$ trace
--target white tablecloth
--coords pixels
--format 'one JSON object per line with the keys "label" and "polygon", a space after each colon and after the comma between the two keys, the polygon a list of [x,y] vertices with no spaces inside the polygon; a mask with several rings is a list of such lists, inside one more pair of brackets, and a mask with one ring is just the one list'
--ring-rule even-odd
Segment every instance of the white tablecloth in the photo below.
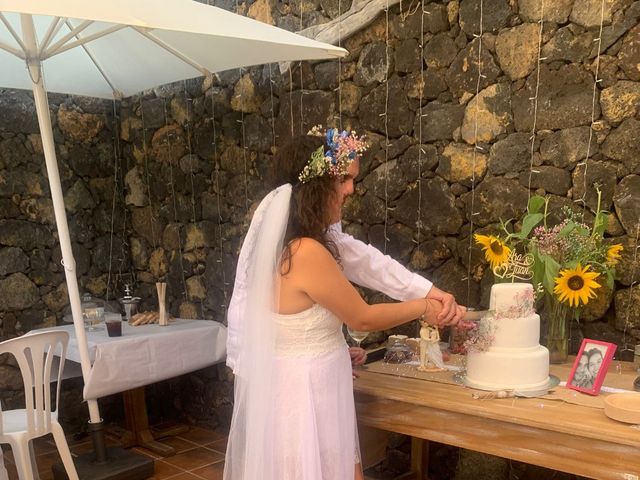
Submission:
{"label": "white tablecloth", "polygon": [[[101,330],[94,332],[86,332],[90,358],[93,364],[90,376],[86,380],[83,394],[85,399],[95,399],[181,375],[223,361],[226,356],[226,339],[227,329],[222,323],[206,320],[194,320],[176,319],[167,326],[160,326],[156,324],[133,327],[123,321],[122,337],[108,337],[104,324],[99,326]],[[67,361],[81,362],[73,325],[66,325],[45,330],[64,330],[69,333],[70,339],[67,354]]]}

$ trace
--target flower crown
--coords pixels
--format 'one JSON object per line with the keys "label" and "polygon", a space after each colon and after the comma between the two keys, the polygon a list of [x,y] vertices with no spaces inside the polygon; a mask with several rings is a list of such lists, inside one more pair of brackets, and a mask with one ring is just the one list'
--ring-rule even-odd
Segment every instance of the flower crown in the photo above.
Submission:
{"label": "flower crown", "polygon": [[349,165],[363,152],[367,149],[368,145],[363,136],[357,136],[354,131],[349,132],[345,131],[340,132],[335,128],[330,128],[322,132],[322,125],[316,125],[307,134],[309,135],[325,137],[327,149],[325,152],[325,145],[321,146],[313,152],[310,159],[298,177],[302,183],[306,183],[314,178],[321,177],[327,174],[332,177],[337,177],[347,175]]}

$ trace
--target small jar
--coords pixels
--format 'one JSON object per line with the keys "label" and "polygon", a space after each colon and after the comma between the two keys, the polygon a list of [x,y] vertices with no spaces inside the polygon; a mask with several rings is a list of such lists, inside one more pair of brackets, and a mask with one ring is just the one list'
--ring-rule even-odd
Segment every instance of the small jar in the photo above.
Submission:
{"label": "small jar", "polygon": [[398,364],[405,363],[411,360],[412,352],[406,342],[408,337],[405,335],[391,335],[388,339],[386,352],[384,358],[384,363]]}

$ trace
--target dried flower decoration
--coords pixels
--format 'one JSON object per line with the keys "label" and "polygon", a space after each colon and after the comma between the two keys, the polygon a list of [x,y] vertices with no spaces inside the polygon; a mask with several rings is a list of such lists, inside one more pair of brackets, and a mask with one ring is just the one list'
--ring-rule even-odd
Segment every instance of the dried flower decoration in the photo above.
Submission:
{"label": "dried flower decoration", "polygon": [[464,351],[469,352],[483,352],[489,349],[493,343],[495,334],[497,327],[495,320],[494,314],[488,314],[475,324],[476,325],[467,332],[467,338],[464,343]]}
{"label": "dried flower decoration", "polygon": [[308,133],[308,135],[325,137],[326,147],[323,145],[313,152],[310,159],[298,177],[301,182],[305,183],[315,178],[321,177],[327,174],[332,177],[338,177],[347,175],[350,164],[362,153],[367,149],[368,145],[363,136],[358,136],[354,131],[348,132],[344,130],[340,132],[334,128],[330,128],[323,132],[321,125],[316,125]]}

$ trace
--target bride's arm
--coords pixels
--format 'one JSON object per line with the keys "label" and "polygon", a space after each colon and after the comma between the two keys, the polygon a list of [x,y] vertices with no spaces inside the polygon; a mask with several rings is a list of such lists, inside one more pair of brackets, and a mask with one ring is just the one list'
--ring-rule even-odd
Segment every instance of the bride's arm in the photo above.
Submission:
{"label": "bride's arm", "polygon": [[437,315],[441,306],[440,302],[423,298],[397,303],[387,303],[370,305],[366,303],[342,273],[340,267],[327,249],[318,242],[309,238],[299,239],[293,247],[290,270],[286,276],[292,286],[307,295],[314,301],[331,311],[350,327],[363,331],[383,330],[396,326],[424,315],[426,322],[435,324]]}

